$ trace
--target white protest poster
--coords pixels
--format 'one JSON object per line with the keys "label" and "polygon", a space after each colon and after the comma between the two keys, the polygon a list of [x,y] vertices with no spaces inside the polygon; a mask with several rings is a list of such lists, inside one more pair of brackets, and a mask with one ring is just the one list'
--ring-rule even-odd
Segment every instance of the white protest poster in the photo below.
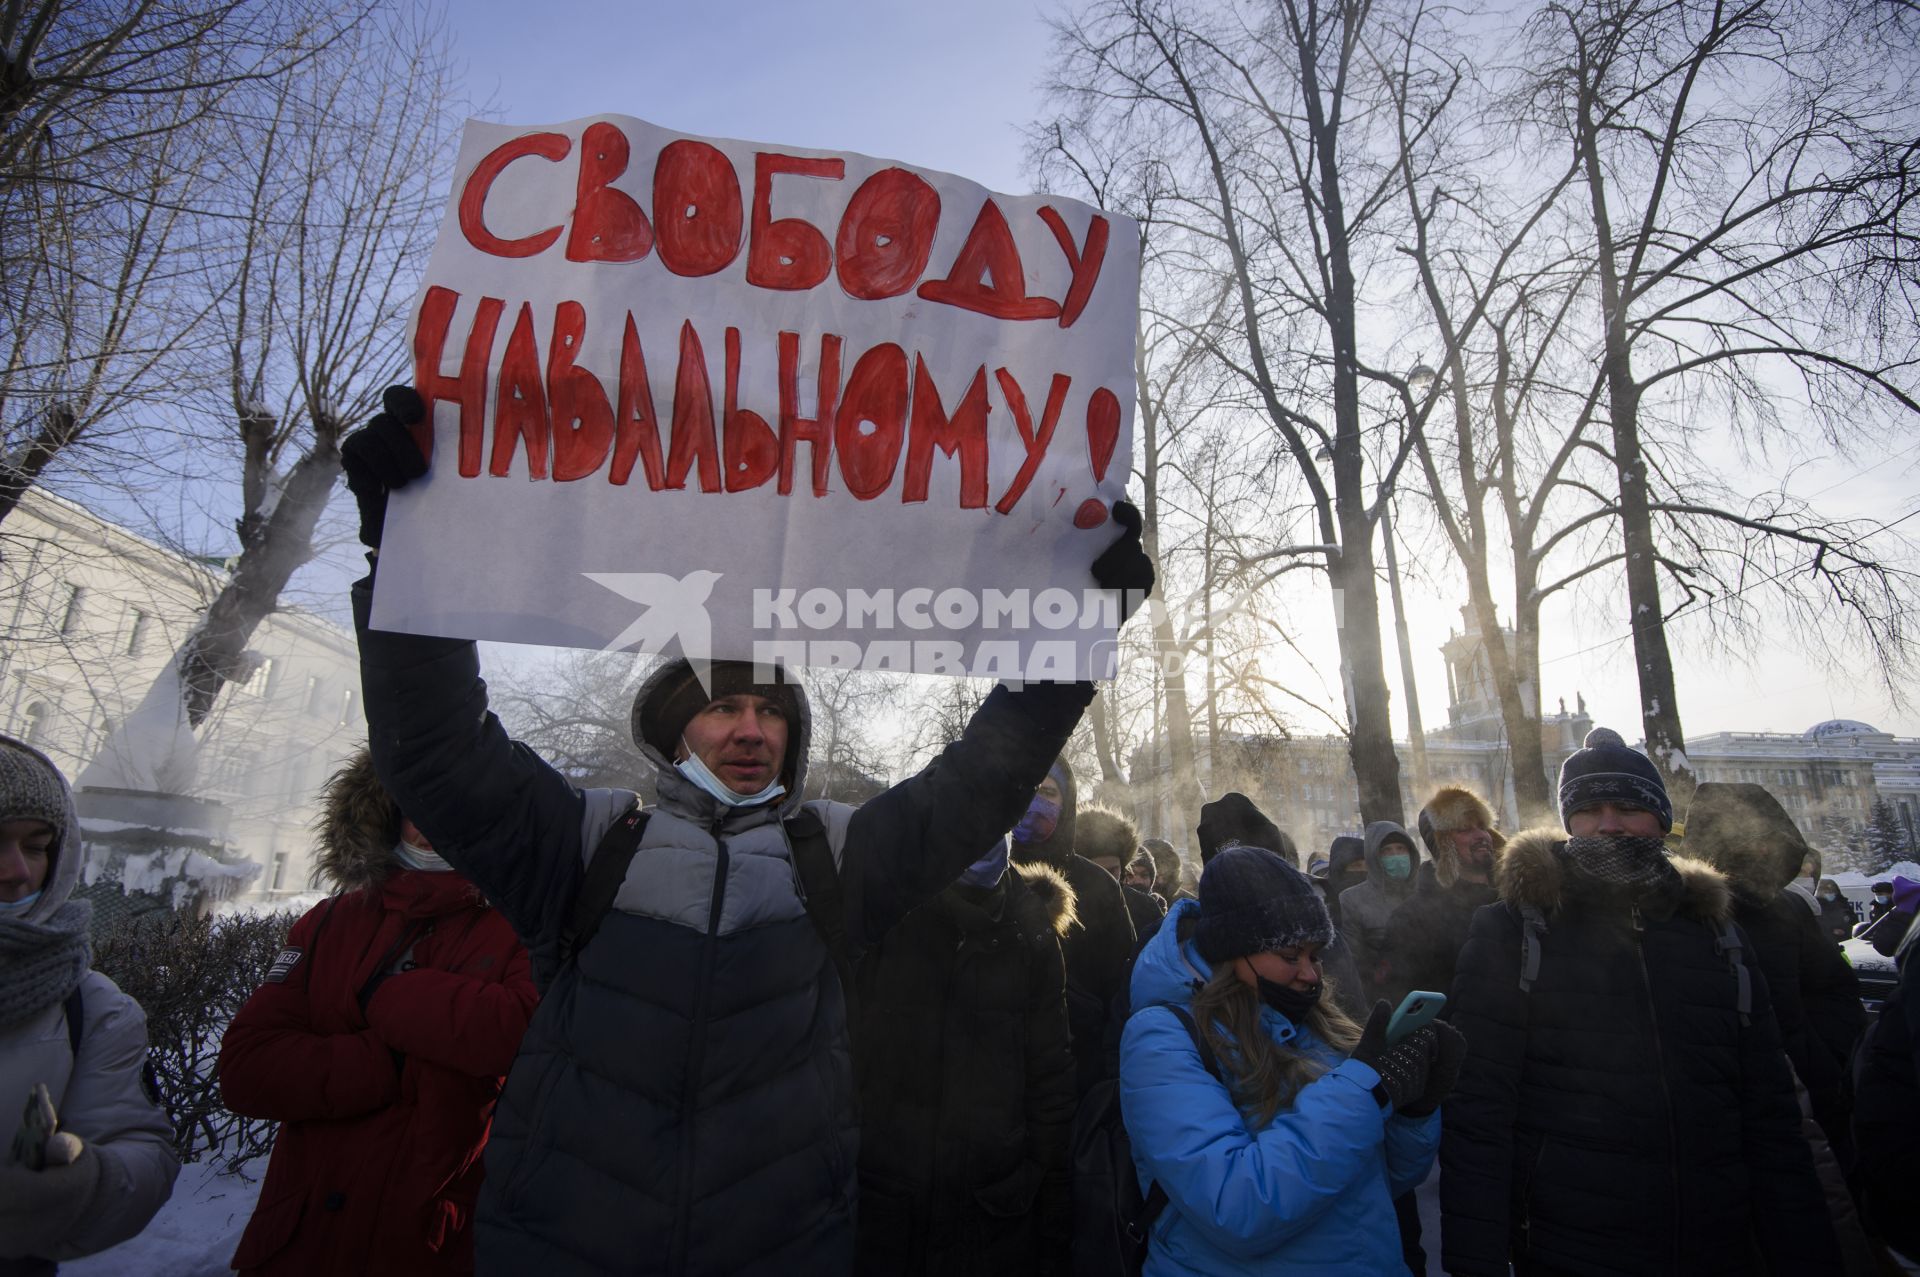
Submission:
{"label": "white protest poster", "polygon": [[432,451],[428,478],[395,494],[388,513],[372,618],[379,629],[532,643],[1008,678],[1105,677],[1117,619],[1088,565],[1121,532],[1109,509],[1123,494],[1131,452],[1139,238],[1133,221],[1055,196],[1004,196],[957,177],[866,157],[691,137],[618,115],[542,128],[468,122],[447,212],[411,322],[414,380],[432,412],[417,434]]}

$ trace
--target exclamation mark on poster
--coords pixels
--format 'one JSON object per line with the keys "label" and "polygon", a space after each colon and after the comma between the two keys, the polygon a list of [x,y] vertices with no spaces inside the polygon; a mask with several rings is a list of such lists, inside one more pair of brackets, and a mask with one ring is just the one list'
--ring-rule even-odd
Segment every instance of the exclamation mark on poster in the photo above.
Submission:
{"label": "exclamation mark on poster", "polygon": [[[1103,482],[1117,445],[1121,411],[1117,398],[1112,391],[1101,387],[1091,395],[1086,411],[1086,429],[1091,468],[1096,484]],[[1074,525],[1082,530],[1100,527],[1109,517],[1107,503],[1097,497],[1084,500],[1075,512]]]}

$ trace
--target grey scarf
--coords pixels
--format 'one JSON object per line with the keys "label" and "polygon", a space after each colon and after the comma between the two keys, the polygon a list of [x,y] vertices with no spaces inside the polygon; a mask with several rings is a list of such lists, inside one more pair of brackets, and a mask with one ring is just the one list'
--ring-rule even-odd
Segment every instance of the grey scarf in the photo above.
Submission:
{"label": "grey scarf", "polygon": [[1623,891],[1638,899],[1679,886],[1679,873],[1672,863],[1662,838],[1619,835],[1592,835],[1569,838],[1564,845],[1563,856],[1573,872],[1593,882]]}
{"label": "grey scarf", "polygon": [[66,1000],[87,972],[90,958],[89,926],[91,915],[91,902],[69,900],[43,923],[12,920],[0,924],[0,976],[0,1029],[9,1029]]}

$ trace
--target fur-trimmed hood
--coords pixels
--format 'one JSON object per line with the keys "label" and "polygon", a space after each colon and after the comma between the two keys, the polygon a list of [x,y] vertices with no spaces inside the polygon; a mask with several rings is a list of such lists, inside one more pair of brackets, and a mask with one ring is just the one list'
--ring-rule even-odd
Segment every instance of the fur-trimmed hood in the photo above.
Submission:
{"label": "fur-trimmed hood", "polygon": [[1064,941],[1077,921],[1077,896],[1066,877],[1057,870],[1043,863],[1022,864],[1015,861],[1010,867],[1013,874],[1017,875],[1026,894],[1038,907],[1059,940]]}
{"label": "fur-trimmed hood", "polygon": [[1124,869],[1140,847],[1136,825],[1123,814],[1103,806],[1089,805],[1079,809],[1074,839],[1073,853],[1090,860],[1102,857],[1116,857]]}
{"label": "fur-trimmed hood", "polygon": [[[1544,828],[1519,833],[1501,849],[1495,868],[1495,884],[1501,900],[1518,905],[1531,904],[1550,916],[1565,904],[1568,890],[1579,885],[1569,880],[1558,850],[1568,837],[1558,829]],[[1671,860],[1679,875],[1679,890],[1673,902],[1674,910],[1718,925],[1731,915],[1731,893],[1726,876],[1704,861],[1677,855]]]}
{"label": "fur-trimmed hood", "polygon": [[1437,884],[1443,887],[1451,887],[1458,878],[1458,857],[1450,835],[1464,830],[1485,829],[1491,832],[1496,852],[1504,845],[1505,839],[1496,829],[1497,817],[1489,804],[1476,792],[1460,786],[1442,786],[1418,814],[1417,829],[1431,859]]}
{"label": "fur-trimmed hood", "polygon": [[365,888],[379,889],[396,868],[392,852],[400,836],[401,810],[377,777],[368,749],[361,747],[328,779],[322,791],[322,810],[315,822],[318,873],[341,892]]}

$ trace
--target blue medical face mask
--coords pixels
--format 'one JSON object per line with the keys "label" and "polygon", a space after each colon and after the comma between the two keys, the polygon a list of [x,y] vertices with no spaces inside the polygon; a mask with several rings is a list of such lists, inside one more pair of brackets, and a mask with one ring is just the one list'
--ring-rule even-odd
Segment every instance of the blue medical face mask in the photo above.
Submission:
{"label": "blue medical face mask", "polygon": [[0,917],[23,916],[37,901],[44,892],[37,890],[17,901],[7,902],[0,902]]}
{"label": "blue medical face mask", "polygon": [[734,808],[750,807],[772,801],[786,793],[785,787],[777,778],[756,794],[744,795],[731,789],[702,762],[683,738],[682,746],[687,749],[687,757],[676,764],[677,770],[684,776],[723,805]]}
{"label": "blue medical face mask", "polygon": [[1397,880],[1405,880],[1411,874],[1411,857],[1403,852],[1381,853],[1380,862],[1382,871],[1387,877]]}

